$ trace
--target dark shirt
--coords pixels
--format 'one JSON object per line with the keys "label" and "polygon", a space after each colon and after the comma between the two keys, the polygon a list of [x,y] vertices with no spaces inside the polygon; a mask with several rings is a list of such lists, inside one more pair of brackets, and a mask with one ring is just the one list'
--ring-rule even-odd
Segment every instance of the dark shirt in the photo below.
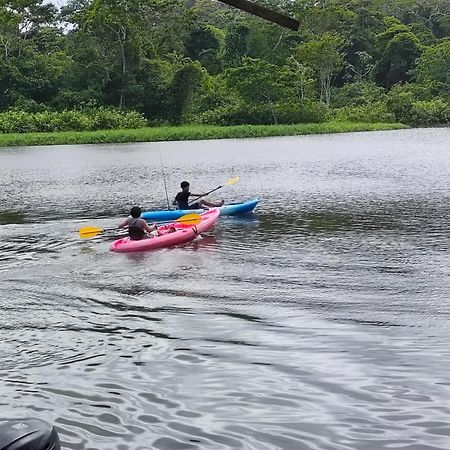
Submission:
{"label": "dark shirt", "polygon": [[175,199],[176,203],[177,201],[178,209],[184,210],[185,209],[190,209],[188,202],[189,197],[191,194],[190,192],[182,191],[176,195]]}
{"label": "dark shirt", "polygon": [[143,239],[145,235],[145,231],[142,227],[142,222],[138,219],[134,218],[130,218],[129,221],[128,231],[130,239],[133,240],[139,240]]}

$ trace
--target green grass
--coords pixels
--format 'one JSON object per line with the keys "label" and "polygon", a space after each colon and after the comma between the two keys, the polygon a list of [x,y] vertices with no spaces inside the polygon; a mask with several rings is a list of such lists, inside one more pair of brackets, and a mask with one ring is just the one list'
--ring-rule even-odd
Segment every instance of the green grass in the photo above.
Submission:
{"label": "green grass", "polygon": [[323,123],[288,125],[245,125],[224,127],[220,126],[200,125],[173,126],[133,129],[124,129],[82,132],[61,132],[0,134],[0,147],[15,146],[86,144],[143,142],[164,141],[243,138],[251,138],[275,136],[286,136],[368,131],[402,129],[408,126],[396,123],[365,123],[343,122],[327,122]]}

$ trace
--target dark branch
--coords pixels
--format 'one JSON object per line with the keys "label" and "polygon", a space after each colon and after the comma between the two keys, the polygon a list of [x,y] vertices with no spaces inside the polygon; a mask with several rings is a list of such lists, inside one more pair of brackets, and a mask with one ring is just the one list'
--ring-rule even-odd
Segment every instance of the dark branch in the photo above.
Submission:
{"label": "dark branch", "polygon": [[252,14],[258,16],[292,30],[297,31],[300,23],[296,20],[267,8],[249,1],[247,0],[218,0],[227,4]]}

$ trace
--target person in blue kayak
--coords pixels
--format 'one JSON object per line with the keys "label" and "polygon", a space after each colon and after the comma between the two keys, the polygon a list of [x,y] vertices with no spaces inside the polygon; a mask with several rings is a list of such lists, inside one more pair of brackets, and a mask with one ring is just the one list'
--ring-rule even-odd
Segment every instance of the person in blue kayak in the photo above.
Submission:
{"label": "person in blue kayak", "polygon": [[135,206],[131,208],[130,216],[117,226],[120,228],[128,228],[129,236],[131,240],[140,240],[148,237],[152,237],[152,233],[157,232],[157,226],[153,223],[150,227],[145,220],[140,218],[142,212],[140,206]]}
{"label": "person in blue kayak", "polygon": [[179,210],[198,209],[202,209],[210,207],[221,207],[224,203],[224,199],[219,202],[213,202],[200,198],[195,203],[189,204],[189,196],[198,197],[203,197],[208,194],[196,194],[189,192],[190,183],[186,181],[182,181],[180,186],[181,186],[182,191],[177,194],[173,202],[173,205],[177,205]]}

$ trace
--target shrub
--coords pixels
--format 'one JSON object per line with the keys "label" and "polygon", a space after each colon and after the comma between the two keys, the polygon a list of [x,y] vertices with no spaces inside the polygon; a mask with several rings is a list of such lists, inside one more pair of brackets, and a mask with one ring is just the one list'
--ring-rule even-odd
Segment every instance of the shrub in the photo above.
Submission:
{"label": "shrub", "polygon": [[365,105],[382,100],[385,95],[385,91],[384,88],[377,86],[371,82],[354,82],[356,83],[347,84],[333,92],[332,101],[332,106],[336,108],[343,108],[349,106],[354,106]]}
{"label": "shrub", "polygon": [[44,132],[59,131],[87,131],[104,129],[133,128],[142,128],[148,125],[147,121],[142,114],[132,111],[127,112],[104,108],[96,108],[98,109],[64,111],[58,112],[50,111],[46,111],[31,113],[23,111],[19,111],[11,110],[7,112],[0,113],[0,132],[9,133]]}
{"label": "shrub", "polygon": [[328,117],[328,109],[324,104],[310,101],[304,101],[306,102],[289,104],[283,103],[271,105],[267,104],[257,105],[249,105],[244,103],[220,107],[212,111],[208,111],[196,117],[195,122],[222,125],[260,125],[275,124],[315,123],[324,122]]}
{"label": "shrub", "polygon": [[364,105],[343,107],[335,110],[333,116],[336,120],[341,121],[359,122],[380,123],[391,123],[396,121],[395,115],[387,110],[386,104],[383,102],[376,102],[376,103]]}
{"label": "shrub", "polygon": [[449,122],[449,114],[450,102],[444,98],[436,97],[430,99],[429,85],[406,85],[397,85],[388,93],[386,102],[388,111],[394,114],[397,120],[405,124],[420,125],[445,124]]}
{"label": "shrub", "polygon": [[410,123],[414,125],[421,125],[450,124],[450,104],[441,99],[436,99],[428,101],[417,101],[412,103]]}

